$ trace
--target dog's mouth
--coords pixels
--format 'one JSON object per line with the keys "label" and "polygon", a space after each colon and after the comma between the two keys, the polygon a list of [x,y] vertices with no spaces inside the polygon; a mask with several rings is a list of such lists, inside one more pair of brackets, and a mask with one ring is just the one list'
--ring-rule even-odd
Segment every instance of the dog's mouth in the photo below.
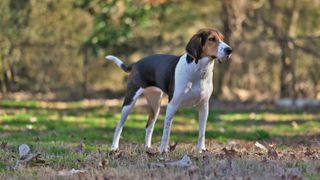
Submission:
{"label": "dog's mouth", "polygon": [[211,59],[216,59],[218,57],[214,55],[213,55],[209,57],[211,57]]}
{"label": "dog's mouth", "polygon": [[228,60],[229,58],[230,60],[231,54],[229,54],[221,58],[217,58],[215,55],[215,59],[217,59],[220,64],[224,61]]}

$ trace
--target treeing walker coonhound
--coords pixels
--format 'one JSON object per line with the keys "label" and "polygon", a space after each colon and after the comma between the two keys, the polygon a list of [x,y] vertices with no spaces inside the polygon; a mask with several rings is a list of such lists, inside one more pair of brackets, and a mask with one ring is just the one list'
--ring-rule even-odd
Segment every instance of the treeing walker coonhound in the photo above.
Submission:
{"label": "treeing walker coonhound", "polygon": [[213,71],[215,59],[222,61],[227,59],[231,56],[232,50],[230,46],[223,42],[224,38],[222,34],[216,30],[212,29],[201,29],[191,38],[186,47],[186,52],[182,56],[178,56],[166,54],[158,54],[146,57],[131,65],[127,66],[117,57],[109,55],[104,58],[115,63],[126,72],[130,72],[127,84],[127,89],[121,113],[121,117],[115,130],[111,151],[117,150],[119,146],[119,141],[123,126],[131,109],[132,109],[138,97],[143,93],[147,99],[147,103],[150,109],[146,126],[145,147],[151,148],[151,139],[155,123],[158,117],[160,109],[160,101],[164,92],[169,96],[169,102],[167,106],[160,148],[160,153],[168,152],[170,131],[174,114],[180,106],[194,106],[198,108],[199,128],[199,134],[197,148],[198,153],[205,150],[205,131],[209,108],[209,100],[213,90]]}

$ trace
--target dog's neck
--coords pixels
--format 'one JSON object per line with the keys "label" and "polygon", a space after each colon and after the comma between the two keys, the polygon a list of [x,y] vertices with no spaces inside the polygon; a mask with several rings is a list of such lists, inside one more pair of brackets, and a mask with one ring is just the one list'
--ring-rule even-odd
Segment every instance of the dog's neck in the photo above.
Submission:
{"label": "dog's neck", "polygon": [[[209,69],[213,70],[214,64],[214,59],[213,59],[210,57],[203,57],[199,59],[198,58],[197,64],[193,59],[193,62],[188,64],[191,64],[189,65],[196,67],[194,68],[198,70],[202,69],[206,69],[210,70]],[[186,53],[183,55],[188,62],[192,57],[187,53]]]}
{"label": "dog's neck", "polygon": [[[203,57],[197,61],[199,62],[197,63],[196,64],[194,60],[192,63],[186,63],[184,68],[187,73],[189,78],[196,80],[199,79],[207,79],[211,80],[213,75],[214,62],[211,58],[207,57]],[[181,58],[185,60],[186,60],[187,56],[188,56],[186,52]]]}
{"label": "dog's neck", "polygon": [[212,61],[212,64],[214,60],[218,58],[214,57],[203,57],[199,59],[196,60],[195,57],[194,57],[188,53],[185,53],[185,56],[188,63],[193,63],[197,64],[200,62],[198,61],[203,61],[211,63]]}

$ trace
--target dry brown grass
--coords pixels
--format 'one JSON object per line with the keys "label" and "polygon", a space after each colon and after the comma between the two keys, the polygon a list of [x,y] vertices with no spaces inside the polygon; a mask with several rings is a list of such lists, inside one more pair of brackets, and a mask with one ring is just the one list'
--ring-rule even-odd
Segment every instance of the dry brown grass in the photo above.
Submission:
{"label": "dry brown grass", "polygon": [[[220,143],[213,140],[208,143],[209,151],[202,154],[198,154],[193,151],[193,144],[184,143],[180,143],[175,150],[167,154],[161,155],[146,152],[142,145],[127,143],[123,144],[118,152],[111,154],[105,151],[92,151],[89,153],[84,153],[84,161],[79,161],[78,168],[86,172],[67,176],[60,176],[61,170],[68,171],[71,169],[61,167],[57,168],[53,168],[43,163],[32,162],[27,165],[19,167],[16,171],[10,171],[0,175],[1,179],[131,179],[223,179],[298,179],[307,178],[316,179],[320,177],[320,153],[319,146],[316,142],[307,147],[299,146],[282,149],[274,146],[265,144],[270,151],[266,152],[254,146],[254,142],[240,141],[230,141],[226,143]],[[186,153],[189,155],[193,163],[189,168],[168,168],[170,167],[162,168],[150,166],[150,163],[178,160]]]}

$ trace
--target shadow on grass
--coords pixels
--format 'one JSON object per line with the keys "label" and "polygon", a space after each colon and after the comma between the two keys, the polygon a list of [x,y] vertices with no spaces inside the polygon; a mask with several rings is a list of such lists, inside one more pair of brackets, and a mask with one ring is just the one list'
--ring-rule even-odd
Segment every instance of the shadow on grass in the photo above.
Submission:
{"label": "shadow on grass", "polygon": [[[12,141],[22,143],[35,142],[39,141],[43,142],[60,141],[68,143],[78,143],[82,141],[89,142],[101,142],[107,144],[111,143],[114,131],[117,121],[117,116],[119,116],[120,108],[115,108],[111,111],[106,112],[103,107],[99,107],[81,108],[81,107],[61,109],[39,107],[36,102],[29,104],[8,105],[1,104],[0,106],[10,110],[25,109],[27,117],[18,118],[7,121],[0,121],[1,138],[5,141]],[[217,116],[226,114],[231,115],[241,114],[247,117],[250,112],[260,113],[275,112],[278,114],[290,113],[290,111],[281,111],[277,110],[271,111],[232,111],[215,109],[210,112],[208,125],[215,127],[226,127],[226,131],[222,132],[218,130],[207,130],[206,135],[206,139],[217,139],[223,141],[230,139],[238,139],[251,141],[273,139],[285,142],[289,142],[299,138],[303,142],[314,136],[309,135],[287,136],[272,134],[268,131],[260,127],[263,126],[285,126],[291,128],[293,121],[301,125],[311,121],[312,120],[294,119],[283,121],[268,121],[264,119],[258,120],[241,119],[232,121],[228,120],[222,120]],[[127,141],[132,141],[142,143],[144,142],[145,131],[144,126],[147,119],[140,119],[129,117],[130,123],[126,122],[122,135],[122,140]],[[197,141],[198,136],[197,125],[195,124],[194,130],[190,131],[177,130],[173,130],[171,134],[171,140],[176,141]],[[182,127],[189,124],[191,119],[197,119],[197,113],[195,109],[186,109],[178,111],[177,115],[181,120],[172,122]],[[153,140],[153,142],[159,142],[162,135],[162,127],[163,121],[160,120],[156,125]],[[71,116],[76,119],[81,118],[86,119],[86,122],[75,121],[71,122],[63,120],[67,116]],[[35,116],[38,120],[32,124],[30,121],[30,116]],[[59,116],[55,119],[50,119],[49,115]],[[94,123],[89,122],[91,117],[96,118]],[[26,130],[29,125],[33,125],[31,130]],[[320,119],[316,119],[312,122],[320,123]],[[304,111],[294,112],[296,114],[302,114]],[[162,114],[164,114],[165,109],[162,107]],[[138,108],[135,112],[144,110]],[[99,125],[100,118],[102,123],[104,125]],[[142,118],[146,117],[145,113],[140,113],[144,115]],[[245,130],[242,128],[248,128]]]}
{"label": "shadow on grass", "polygon": [[271,126],[276,126],[285,125],[292,126],[293,123],[296,123],[300,125],[307,123],[313,121],[311,122],[316,122],[320,123],[320,119],[308,120],[294,119],[282,121],[270,121],[262,119],[260,120],[253,120],[247,119],[245,120],[227,121],[220,120],[216,120],[216,122],[224,122],[228,124],[228,125],[235,126],[266,126],[264,125]]}
{"label": "shadow on grass", "polygon": [[[2,133],[9,133],[4,137],[2,139],[3,141],[24,143],[33,142],[45,142],[60,141],[69,143],[90,142],[103,142],[108,144],[111,143],[114,129],[112,128],[70,128],[67,130],[58,130],[40,131],[36,130],[16,131],[5,131]],[[218,131],[206,131],[206,139],[220,139],[218,140],[235,139],[248,140],[252,141],[256,140],[269,139],[269,134],[262,130],[258,130],[253,132],[233,131],[229,131],[225,133],[222,133]],[[141,128],[124,127],[122,135],[122,140],[127,141],[135,142],[144,143],[145,129]],[[179,131],[171,131],[171,140],[176,141],[196,141],[198,136],[198,131],[183,132]],[[162,134],[162,129],[156,129],[154,133],[153,140],[155,142],[159,142]]]}
{"label": "shadow on grass", "polygon": [[[83,142],[86,144],[101,144],[110,145],[112,141],[114,129],[109,127],[97,128],[77,128],[73,127],[66,130],[59,129],[46,131],[33,130],[19,131],[3,131],[4,134],[9,133],[3,137],[1,141],[5,141],[17,144],[22,143],[44,143],[55,142],[72,143],[76,144]],[[280,135],[270,135],[267,131],[261,130],[250,132],[232,130],[223,133],[218,131],[206,131],[206,141],[215,140],[223,142],[231,139],[253,141],[264,141],[272,143],[276,143],[288,146],[295,146],[308,145],[312,144],[314,140],[320,141],[320,134],[316,135],[296,135],[292,136]],[[121,138],[121,142],[127,142],[144,143],[145,129],[143,128],[124,127]],[[196,143],[198,136],[198,131],[190,131],[186,132],[176,131],[172,131],[170,140],[177,142],[189,142]],[[153,143],[159,143],[162,135],[162,129],[156,128],[152,140]],[[63,125],[68,125],[70,123],[66,123]]]}

